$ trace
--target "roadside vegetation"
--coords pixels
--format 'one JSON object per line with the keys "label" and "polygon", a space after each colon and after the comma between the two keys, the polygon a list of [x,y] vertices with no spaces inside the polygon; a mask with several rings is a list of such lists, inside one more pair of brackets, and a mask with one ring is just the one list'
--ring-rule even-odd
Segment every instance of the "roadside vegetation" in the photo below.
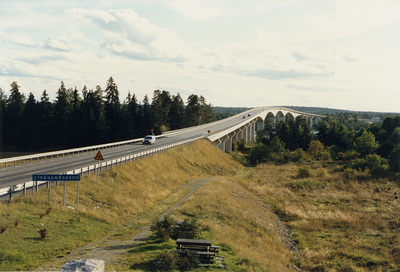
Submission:
{"label": "roadside vegetation", "polygon": [[46,189],[32,196],[16,199],[10,203],[0,203],[0,270],[34,270],[48,263],[56,263],[64,256],[85,244],[110,234],[116,239],[128,239],[132,233],[139,233],[142,226],[153,225],[151,236],[136,247],[130,249],[115,263],[107,264],[106,269],[121,271],[152,271],[161,263],[172,263],[171,269],[201,271],[222,269],[190,267],[190,263],[178,263],[170,253],[176,247],[172,231],[161,237],[162,232],[155,222],[175,202],[167,198],[174,195],[179,187],[194,179],[209,178],[208,182],[173,211],[167,225],[174,221],[193,222],[197,238],[212,240],[213,245],[218,245],[227,271],[339,271],[400,271],[400,195],[397,149],[400,117],[389,117],[380,125],[374,125],[356,132],[341,126],[320,124],[320,134],[316,136],[309,132],[308,124],[300,119],[277,124],[273,130],[257,133],[257,143],[249,145],[241,141],[234,144],[236,151],[231,156],[222,152],[205,140],[173,149],[159,155],[130,163],[103,173],[98,185],[94,176],[84,177],[81,183],[79,209],[75,210],[76,184],[69,183],[67,187],[67,207],[62,207],[62,186],[52,188],[52,204],[48,203]]}
{"label": "roadside vegetation", "polygon": [[[102,173],[98,185],[94,175],[83,177],[80,186],[79,210],[76,209],[76,183],[67,183],[66,207],[62,206],[63,196],[63,186],[52,186],[52,201],[49,205],[47,190],[42,190],[31,196],[15,199],[10,203],[0,202],[0,271],[19,270],[34,270],[45,262],[56,263],[58,259],[68,254],[77,248],[89,242],[102,237],[112,231],[118,231],[118,235],[122,235],[127,232],[138,232],[140,227],[144,224],[150,224],[155,217],[165,211],[167,205],[162,205],[162,200],[173,193],[178,187],[193,179],[217,175],[228,176],[233,175],[240,165],[227,154],[215,149],[211,144],[200,141],[187,146],[178,147],[156,156],[136,161]],[[155,214],[147,214],[150,208],[155,208]],[[131,220],[136,220],[133,226],[126,227]],[[46,230],[44,238],[39,231]],[[162,176],[159,169],[163,169]]]}

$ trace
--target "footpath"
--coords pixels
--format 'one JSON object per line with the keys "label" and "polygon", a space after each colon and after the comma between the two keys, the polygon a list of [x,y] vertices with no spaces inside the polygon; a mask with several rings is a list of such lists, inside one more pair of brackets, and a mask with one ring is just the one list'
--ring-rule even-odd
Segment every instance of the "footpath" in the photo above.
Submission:
{"label": "footpath", "polygon": [[[146,241],[146,240],[150,234],[150,229],[151,223],[140,227],[135,228],[135,227],[143,216],[156,215],[161,219],[170,214],[206,183],[216,177],[208,178],[192,180],[180,187],[165,199],[155,205],[152,210],[149,211],[144,215],[139,216],[123,226],[116,229],[109,234],[100,239],[90,243],[80,248],[61,258],[52,261],[43,265],[36,270],[39,271],[60,271],[61,267],[70,260],[81,259],[95,259],[104,260],[107,268],[107,265],[118,265],[121,261],[120,257],[125,254],[129,254],[128,251]],[[117,234],[130,229],[133,234],[129,236],[118,236]],[[165,212],[157,215],[159,210],[164,210]]]}

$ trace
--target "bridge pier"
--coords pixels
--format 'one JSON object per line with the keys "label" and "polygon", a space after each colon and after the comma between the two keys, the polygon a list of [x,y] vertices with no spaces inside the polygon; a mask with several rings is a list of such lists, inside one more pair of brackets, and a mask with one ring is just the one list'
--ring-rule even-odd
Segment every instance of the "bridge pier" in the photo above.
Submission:
{"label": "bridge pier", "polygon": [[253,112],[252,114],[245,115],[245,118],[236,125],[222,132],[221,132],[207,136],[217,147],[226,152],[232,152],[232,143],[244,139],[247,144],[257,139],[255,136],[258,131],[265,129],[266,126],[274,128],[277,122],[284,122],[290,119],[294,119],[298,116],[304,116],[308,121],[310,128],[313,128],[313,124],[317,124],[318,118],[322,118],[325,116],[306,113],[280,107],[272,107],[268,109],[264,108],[257,112]]}

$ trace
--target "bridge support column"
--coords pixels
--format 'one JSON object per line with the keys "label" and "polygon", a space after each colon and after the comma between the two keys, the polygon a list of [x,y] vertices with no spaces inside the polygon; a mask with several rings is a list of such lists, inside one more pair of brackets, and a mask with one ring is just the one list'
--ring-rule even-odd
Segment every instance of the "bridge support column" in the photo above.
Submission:
{"label": "bridge support column", "polygon": [[224,151],[228,153],[231,153],[232,151],[232,137],[227,136],[227,139],[225,141],[225,149]]}
{"label": "bridge support column", "polygon": [[251,140],[251,134],[250,136],[251,132],[251,125],[247,124],[245,129],[246,137],[246,139],[245,137],[247,143],[249,143]]}
{"label": "bridge support column", "polygon": [[313,117],[309,117],[308,119],[309,121],[309,125],[310,129],[313,128],[313,120],[314,118]]}
{"label": "bridge support column", "polygon": [[251,137],[250,136],[251,140],[251,141],[255,141],[256,124],[256,121],[255,121],[251,123],[250,127]]}
{"label": "bridge support column", "polygon": [[216,141],[214,141],[214,143],[219,149],[224,150],[224,146],[222,141],[219,139]]}
{"label": "bridge support column", "polygon": [[257,120],[256,123],[256,131],[259,131],[264,129],[265,128],[265,124],[263,120]]}

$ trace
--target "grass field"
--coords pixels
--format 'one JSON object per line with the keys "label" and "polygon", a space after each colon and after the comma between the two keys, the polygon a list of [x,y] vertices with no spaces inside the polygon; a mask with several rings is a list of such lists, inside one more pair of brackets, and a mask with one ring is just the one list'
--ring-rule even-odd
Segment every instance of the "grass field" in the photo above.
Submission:
{"label": "grass field", "polygon": [[[48,203],[47,191],[43,190],[32,196],[16,199],[10,203],[0,203],[0,254],[0,271],[15,270],[34,270],[44,263],[55,261],[87,243],[100,238],[116,229],[121,237],[130,232],[134,232],[146,222],[165,211],[163,206],[156,206],[164,199],[172,195],[177,188],[193,179],[208,177],[214,177],[172,213],[174,219],[197,218],[203,229],[202,238],[212,240],[214,244],[220,246],[228,271],[296,271],[295,266],[307,271],[398,271],[400,267],[400,202],[394,198],[394,192],[400,193],[399,185],[387,179],[358,181],[343,179],[332,164],[311,163],[307,164],[310,174],[307,178],[299,178],[299,171],[303,166],[291,164],[281,166],[266,164],[247,168],[206,141],[199,141],[189,145],[176,148],[159,155],[130,163],[103,173],[98,185],[95,176],[85,177],[81,180],[79,210],[75,210],[76,184],[70,183],[67,187],[67,207],[62,207],[62,186],[52,187],[52,204]],[[152,238],[126,253],[118,264],[107,264],[106,269],[145,271],[151,270],[151,264],[160,252],[174,249],[174,241],[161,242]],[[131,221],[141,215],[141,221],[136,225],[125,227]],[[282,224],[282,220],[291,231],[295,247],[290,242],[290,233]],[[39,232],[45,229],[47,235],[43,239]],[[150,208],[158,214],[149,213]]]}

